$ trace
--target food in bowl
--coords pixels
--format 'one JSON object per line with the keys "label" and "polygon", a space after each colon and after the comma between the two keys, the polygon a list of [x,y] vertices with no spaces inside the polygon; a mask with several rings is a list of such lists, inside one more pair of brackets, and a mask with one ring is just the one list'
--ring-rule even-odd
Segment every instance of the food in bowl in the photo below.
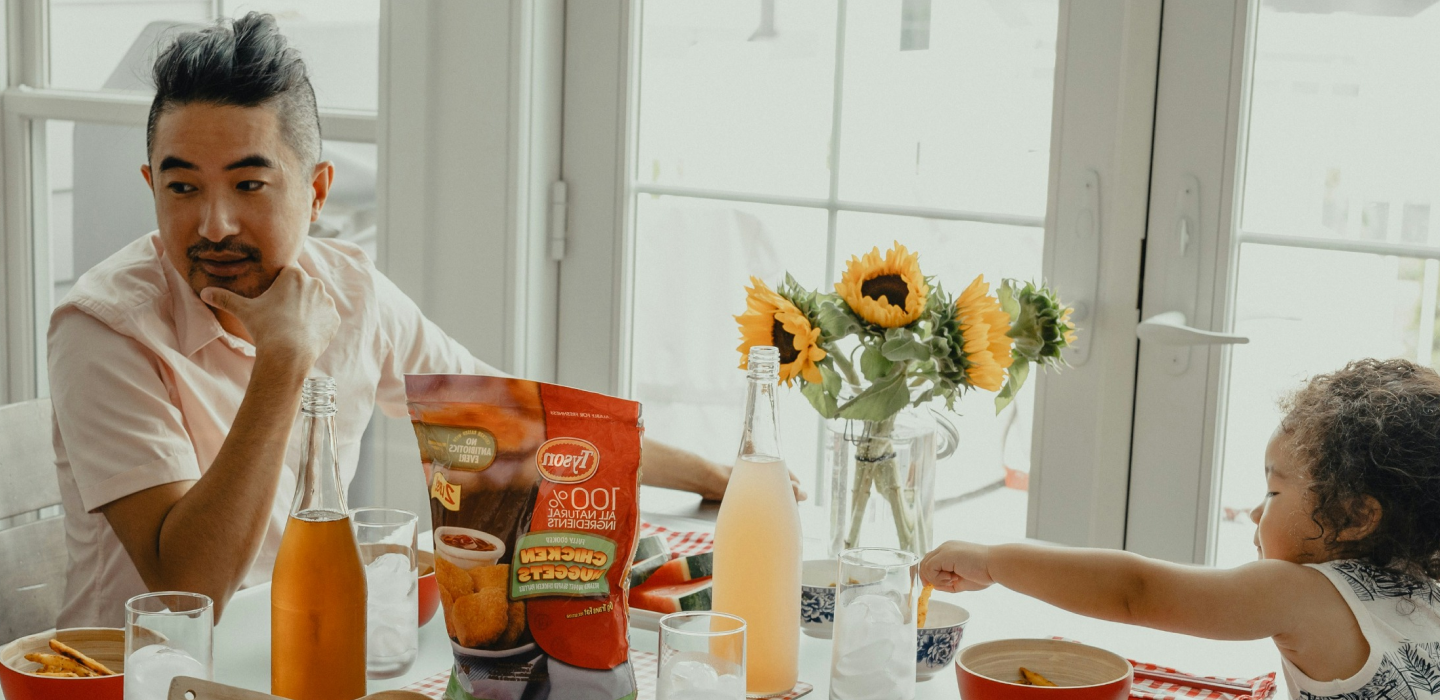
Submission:
{"label": "food in bowl", "polygon": [[[1116,653],[1070,641],[1051,639],[1010,639],[975,644],[960,651],[957,665],[960,693],[967,700],[1023,700],[1041,698],[1056,700],[1128,700],[1133,674],[1130,663]],[[1021,667],[1052,682],[1054,686],[1032,685],[1021,682]]]}
{"label": "food in bowl", "polygon": [[1017,682],[1023,685],[1050,687],[1059,687],[1057,684],[1050,681],[1040,674],[1023,667],[1019,667],[1020,677]]}
{"label": "food in bowl", "polygon": [[124,648],[124,630],[109,628],[74,628],[32,635],[18,639],[0,649],[0,691],[7,700],[121,700],[123,694]]}
{"label": "food in bowl", "polygon": [[50,638],[47,643],[53,653],[33,652],[24,655],[26,660],[41,664],[42,668],[33,672],[34,675],[54,677],[88,677],[117,675],[103,664],[55,638]]}

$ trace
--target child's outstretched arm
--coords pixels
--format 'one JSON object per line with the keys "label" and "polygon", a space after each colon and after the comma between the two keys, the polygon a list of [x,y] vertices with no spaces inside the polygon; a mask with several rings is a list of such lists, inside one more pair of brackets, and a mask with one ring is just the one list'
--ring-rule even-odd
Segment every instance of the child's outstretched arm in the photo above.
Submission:
{"label": "child's outstretched arm", "polygon": [[1359,662],[1350,672],[1362,667],[1369,648],[1347,603],[1324,575],[1313,569],[1285,561],[1263,560],[1229,570],[1177,565],[1125,552],[1019,544],[990,546],[953,541],[938,546],[920,562],[921,578],[944,591],[980,590],[995,583],[1082,615],[1214,639],[1233,640],[1273,638],[1285,656],[1319,681],[1346,677],[1332,674],[1326,669],[1349,667],[1358,656]]}

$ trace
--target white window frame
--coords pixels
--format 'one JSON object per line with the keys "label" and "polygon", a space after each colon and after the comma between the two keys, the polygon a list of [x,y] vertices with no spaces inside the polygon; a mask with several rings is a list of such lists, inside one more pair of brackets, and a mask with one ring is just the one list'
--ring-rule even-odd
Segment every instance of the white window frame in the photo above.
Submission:
{"label": "white window frame", "polygon": [[[41,236],[48,236],[48,199],[44,124],[47,119],[145,127],[151,97],[133,93],[55,89],[46,87],[48,56],[48,3],[44,0],[8,0],[4,14],[6,87],[0,97],[0,202],[5,215],[0,220],[0,242],[4,257],[4,285],[0,289],[0,307],[5,311],[5,334],[0,350],[0,401],[15,402],[45,394],[44,337],[38,322],[49,317],[51,285],[47,245],[40,245]],[[377,114],[372,111],[321,109],[321,128],[327,139],[368,143],[377,142]]]}
{"label": "white window frame", "polygon": [[[561,76],[564,27],[563,0],[510,0],[484,3],[381,0],[378,111],[320,109],[321,129],[327,139],[378,144],[378,265],[434,321],[478,357],[503,370],[540,380],[554,381],[558,263],[549,256],[550,188],[559,177]],[[43,330],[36,322],[49,317],[49,267],[39,243],[46,232],[45,133],[37,127],[49,119],[145,126],[151,97],[147,95],[46,89],[46,0],[2,0],[0,35],[6,43],[0,62],[6,85],[0,95],[0,247],[4,257],[0,301],[5,317],[0,343],[0,404],[33,398],[45,388]],[[422,480],[417,480],[414,435],[405,419],[376,418],[375,462],[379,477],[374,489],[381,503],[428,514]],[[435,272],[436,257],[468,253],[474,265]]]}
{"label": "white window frame", "polygon": [[[1060,55],[1070,62],[1057,71],[1050,193],[1046,219],[1045,270],[1048,278],[1062,286],[1070,280],[1055,243],[1084,207],[1084,173],[1095,170],[1104,186],[1098,207],[1103,227],[1092,309],[1090,361],[1059,376],[1040,376],[1031,475],[1028,535],[1067,543],[1116,547],[1124,545],[1139,269],[1148,186],[1151,114],[1159,37],[1159,4],[1149,0],[1060,0]],[[1040,220],[955,210],[887,205],[839,200],[835,176],[827,198],[778,197],[646,184],[634,182],[639,20],[639,0],[596,0],[566,5],[566,25],[586,30],[566,32],[563,177],[570,189],[569,253],[561,267],[558,375],[560,382],[618,395],[629,394],[631,302],[635,194],[653,193],[826,209],[830,222],[826,275],[833,275],[835,221],[839,210],[997,223],[1041,225]],[[838,122],[832,136],[832,159],[838,148]],[[843,23],[836,54],[843,57]],[[1093,417],[1093,422],[1079,423],[1074,416]],[[837,80],[834,100],[842,98]]]}

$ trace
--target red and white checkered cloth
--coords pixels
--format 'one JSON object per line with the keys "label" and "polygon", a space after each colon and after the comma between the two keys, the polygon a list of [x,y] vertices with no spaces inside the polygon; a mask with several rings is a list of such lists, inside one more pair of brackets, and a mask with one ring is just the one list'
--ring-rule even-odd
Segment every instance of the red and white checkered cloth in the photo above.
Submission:
{"label": "red and white checkered cloth", "polygon": [[[637,681],[637,700],[652,700],[656,697],[657,667],[657,656],[652,652],[632,650],[630,658]],[[448,669],[407,686],[403,689],[418,692],[438,700],[443,698],[451,674]],[[808,694],[814,689],[811,685],[801,682],[789,693],[783,696],[777,696],[782,700],[792,700]]]}
{"label": "red and white checkered cloth", "polygon": [[669,545],[672,557],[687,556],[708,552],[713,549],[713,534],[708,532],[680,532],[649,523],[641,522],[640,537],[655,535],[661,535],[665,537]]}
{"label": "red and white checkered cloth", "polygon": [[1217,680],[1249,685],[1251,689],[1249,693],[1231,693],[1190,687],[1180,684],[1148,679],[1136,678],[1132,685],[1131,698],[1135,700],[1179,700],[1183,699],[1224,700],[1268,700],[1274,696],[1277,690],[1274,672],[1261,676],[1249,679],[1200,676],[1153,664],[1131,660],[1130,662],[1138,671],[1145,670],[1156,671],[1199,679]]}

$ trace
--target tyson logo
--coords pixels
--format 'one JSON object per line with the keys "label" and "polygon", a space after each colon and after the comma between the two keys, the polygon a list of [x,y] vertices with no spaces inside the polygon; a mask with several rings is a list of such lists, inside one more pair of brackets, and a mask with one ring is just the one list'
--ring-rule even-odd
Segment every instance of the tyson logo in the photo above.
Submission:
{"label": "tyson logo", "polygon": [[600,453],[592,443],[578,438],[555,438],[544,443],[539,449],[536,456],[537,469],[544,478],[553,482],[570,484],[586,481],[596,473],[600,460]]}

